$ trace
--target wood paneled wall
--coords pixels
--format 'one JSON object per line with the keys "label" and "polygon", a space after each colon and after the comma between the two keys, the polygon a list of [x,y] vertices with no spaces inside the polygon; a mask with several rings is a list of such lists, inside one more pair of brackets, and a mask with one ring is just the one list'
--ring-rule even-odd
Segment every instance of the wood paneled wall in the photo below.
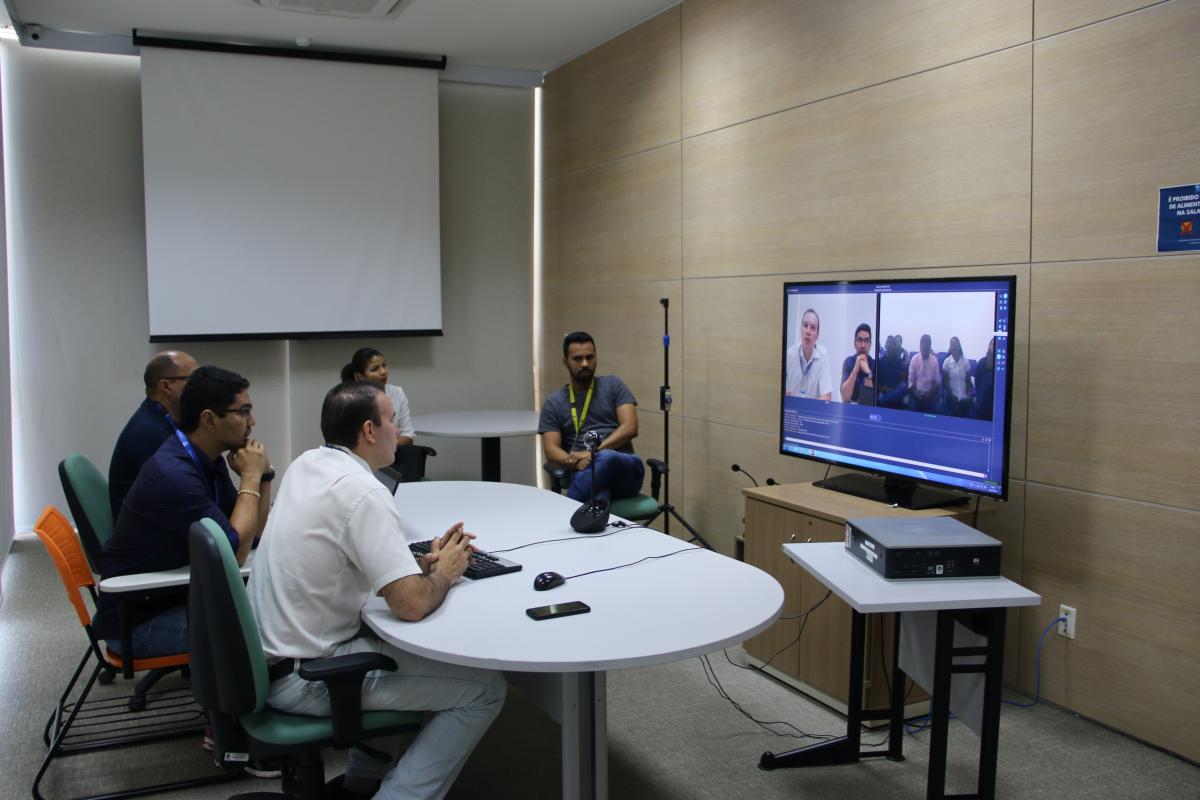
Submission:
{"label": "wood paneled wall", "polygon": [[548,75],[544,98],[542,387],[562,385],[560,334],[581,327],[597,336],[602,369],[623,375],[643,404],[639,452],[661,456],[662,296],[671,302],[672,500],[715,546],[729,554],[742,525],[744,477],[729,471],[731,462],[783,482],[815,479],[825,468],[777,454],[781,283],[788,279],[1017,274],[1018,280],[1011,498],[1008,504],[983,503],[980,526],[1005,542],[1005,569],[1045,598],[1010,628],[1021,656],[1005,670],[1010,683],[1032,692],[1037,637],[1063,602],[1079,609],[1078,640],[1047,637],[1042,664],[1042,696],[1194,760],[1200,759],[1200,694],[1192,690],[1192,669],[1200,660],[1194,576],[1200,572],[1200,350],[1193,340],[1200,298],[1200,256],[1155,253],[1157,188],[1200,181],[1200,97],[1188,85],[1199,72],[1200,4],[1190,0],[912,0],[689,0]]}

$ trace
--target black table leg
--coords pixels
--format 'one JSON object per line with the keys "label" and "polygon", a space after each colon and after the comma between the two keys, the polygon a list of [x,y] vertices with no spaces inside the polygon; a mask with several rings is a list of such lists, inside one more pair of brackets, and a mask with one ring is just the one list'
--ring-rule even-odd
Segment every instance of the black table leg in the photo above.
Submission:
{"label": "black table leg", "polygon": [[765,770],[778,768],[832,765],[857,762],[862,756],[860,752],[861,738],[863,678],[865,645],[865,616],[852,609],[850,668],[850,674],[847,704],[847,734],[843,737],[777,754],[766,751],[760,758],[759,767]]}
{"label": "black table leg", "polygon": [[978,796],[984,800],[992,800],[995,794],[1001,702],[1002,672],[1005,636],[1006,608],[995,608],[988,611],[987,651],[982,720],[982,730],[977,790]]}
{"label": "black table leg", "polygon": [[500,437],[484,437],[481,441],[481,475],[483,481],[500,482],[501,478]]}
{"label": "black table leg", "polygon": [[952,669],[955,611],[937,611],[934,661],[933,692],[931,699],[931,733],[927,788],[927,798],[943,798],[945,794],[945,781],[950,689]]}
{"label": "black table leg", "polygon": [[901,628],[901,612],[896,612],[893,616],[894,631],[892,645],[892,675],[891,702],[889,726],[889,743],[887,755],[888,760],[895,761],[905,760],[902,751],[904,732],[903,727],[905,674],[901,668],[899,655]]}

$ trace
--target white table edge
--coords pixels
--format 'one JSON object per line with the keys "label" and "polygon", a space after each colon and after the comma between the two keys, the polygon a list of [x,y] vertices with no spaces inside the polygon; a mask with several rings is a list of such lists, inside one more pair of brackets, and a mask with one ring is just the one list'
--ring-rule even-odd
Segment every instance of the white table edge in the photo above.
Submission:
{"label": "white table edge", "polygon": [[777,620],[783,607],[783,593],[781,587],[775,609],[769,617],[747,630],[715,641],[679,650],[636,657],[595,661],[532,661],[515,664],[511,660],[479,658],[451,654],[390,638],[372,618],[375,613],[386,614],[390,612],[385,603],[375,597],[362,608],[361,617],[381,638],[402,650],[438,661],[459,665],[511,672],[560,673],[583,672],[596,672],[669,663],[714,652],[742,642],[767,629]]}

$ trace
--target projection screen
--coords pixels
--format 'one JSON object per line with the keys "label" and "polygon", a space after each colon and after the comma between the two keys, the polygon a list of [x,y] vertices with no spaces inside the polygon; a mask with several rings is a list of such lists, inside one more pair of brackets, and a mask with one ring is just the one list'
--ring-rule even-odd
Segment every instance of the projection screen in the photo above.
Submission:
{"label": "projection screen", "polygon": [[427,69],[143,47],[141,79],[150,340],[202,338],[300,338],[371,333],[441,334],[437,72]]}

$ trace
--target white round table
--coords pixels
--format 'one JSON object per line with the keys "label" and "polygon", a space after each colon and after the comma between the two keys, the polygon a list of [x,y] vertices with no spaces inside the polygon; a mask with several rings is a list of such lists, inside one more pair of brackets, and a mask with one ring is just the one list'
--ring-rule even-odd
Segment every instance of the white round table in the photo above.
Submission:
{"label": "white round table", "polygon": [[481,474],[484,481],[500,482],[500,438],[537,434],[539,415],[537,411],[505,410],[481,410],[474,411],[444,412],[416,415],[411,419],[416,433],[422,435],[481,439]]}
{"label": "white round table", "polygon": [[[433,538],[461,519],[481,549],[497,552],[537,542],[501,555],[523,565],[523,571],[456,585],[438,610],[416,623],[398,621],[381,598],[373,598],[363,610],[363,619],[383,639],[402,649],[440,661],[507,671],[509,679],[562,724],[563,797],[602,798],[607,794],[605,672],[611,669],[665,663],[711,652],[740,642],[767,628],[779,616],[784,592],[772,576],[754,567],[643,527],[604,536],[575,534],[568,521],[579,504],[553,492],[516,484],[434,481],[399,485],[395,499],[409,541]],[[527,608],[577,600],[589,604],[590,613],[535,622],[524,613]],[[540,592],[532,588],[533,577],[546,570],[569,576],[563,586]],[[664,556],[635,565],[587,575],[581,573],[628,564],[650,556]]]}

